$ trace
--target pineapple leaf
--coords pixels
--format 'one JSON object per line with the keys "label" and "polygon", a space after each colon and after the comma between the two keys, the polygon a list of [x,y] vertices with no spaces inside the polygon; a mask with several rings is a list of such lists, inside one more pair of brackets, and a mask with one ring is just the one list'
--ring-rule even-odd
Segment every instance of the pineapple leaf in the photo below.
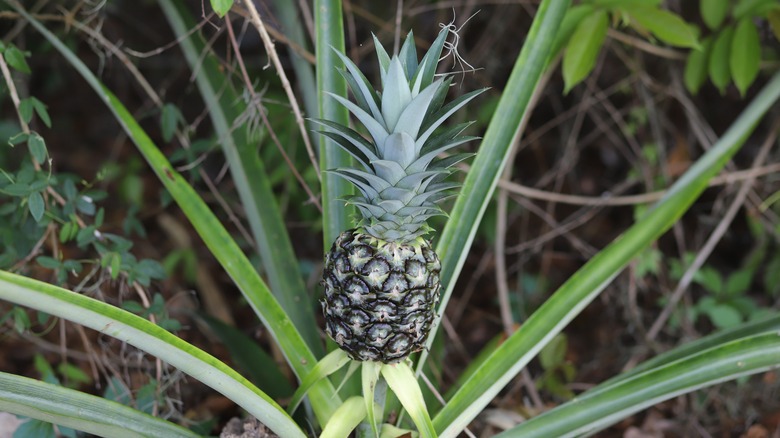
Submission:
{"label": "pineapple leaf", "polygon": [[307,375],[303,379],[300,385],[294,394],[287,408],[287,412],[291,415],[294,413],[309,390],[316,382],[327,377],[342,368],[349,360],[349,356],[342,350],[338,349],[333,351],[321,359]]}
{"label": "pineapple leaf", "polygon": [[381,362],[365,361],[362,366],[362,386],[363,396],[367,413],[367,419],[370,425],[375,438],[379,438],[379,429],[377,424],[376,411],[378,406],[374,403],[376,386],[379,380],[380,374]]}
{"label": "pineapple leaf", "polygon": [[421,88],[425,88],[433,82],[436,70],[446,38],[450,31],[448,27],[444,27],[439,33],[436,39],[428,51],[424,56],[421,64],[423,68],[418,68],[412,81],[414,84],[416,81],[417,76],[421,77]]}
{"label": "pineapple leaf", "polygon": [[[362,109],[368,113],[371,113],[371,107],[370,107],[366,96],[359,92],[360,88],[356,80],[349,72],[344,69],[336,69],[346,81],[349,89],[353,91],[353,95],[357,103]],[[378,105],[378,101],[379,99],[376,92],[372,92],[372,96],[368,97],[372,99],[375,105]]]}
{"label": "pineapple leaf", "polygon": [[419,93],[415,98],[408,103],[399,117],[398,122],[392,132],[407,132],[413,138],[417,138],[425,115],[428,111],[432,101],[441,82],[432,84]]}
{"label": "pineapple leaf", "polygon": [[386,211],[380,207],[376,205],[369,203],[364,198],[356,196],[347,201],[347,202],[358,207],[359,210],[364,211],[363,217],[379,217],[386,213]]}
{"label": "pineapple leaf", "polygon": [[364,110],[348,100],[340,96],[330,93],[326,93],[329,95],[340,103],[356,116],[358,119],[367,129],[377,145],[383,144],[389,134],[388,133],[383,125],[383,121],[374,118]]}
{"label": "pineapple leaf", "polygon": [[354,80],[354,83],[357,88],[352,90],[354,94],[362,94],[369,107],[370,112],[379,123],[384,123],[382,116],[376,101],[376,95],[374,89],[369,82],[355,64],[345,55],[334,48],[333,50],[342,61]]}
{"label": "pineapple leaf", "polygon": [[402,201],[393,199],[385,199],[378,202],[377,204],[381,207],[387,212],[394,215],[401,209],[405,207],[405,205]]}
{"label": "pineapple leaf", "polygon": [[418,68],[418,62],[417,55],[413,33],[411,30],[406,38],[404,43],[401,48],[399,53],[399,57],[404,68],[407,83],[412,79]]}
{"label": "pineapple leaf", "polygon": [[357,396],[353,396],[344,401],[338,408],[325,426],[319,438],[337,438],[349,436],[350,434],[367,415],[362,397]]}
{"label": "pineapple leaf", "polygon": [[356,159],[363,166],[365,170],[371,170],[370,164],[371,158],[367,157],[364,152],[349,141],[349,140],[335,132],[326,131],[322,130],[317,132],[333,140],[336,144],[349,153],[349,155]]}
{"label": "pineapple leaf", "polygon": [[437,436],[431,420],[429,416],[421,390],[413,372],[407,362],[401,362],[397,364],[387,365],[381,366],[381,374],[386,380],[388,384],[410,416],[417,427],[421,437],[425,438]]}
{"label": "pineapple leaf", "polygon": [[448,75],[442,79],[442,84],[437,89],[429,108],[429,110],[424,117],[421,129],[426,129],[434,121],[433,116],[441,110],[447,95],[453,79],[452,75]]}
{"label": "pineapple leaf", "polygon": [[[375,146],[371,143],[367,141],[356,131],[346,126],[323,119],[310,119],[311,122],[330,128],[333,131],[319,131],[324,134],[327,132],[342,138],[346,140],[363,155],[363,157],[367,158],[366,163],[379,158]],[[352,153],[350,149],[339,143],[347,152]],[[356,155],[352,155],[356,158],[360,158]]]}
{"label": "pineapple leaf", "polygon": [[359,177],[355,176],[343,171],[345,169],[338,169],[334,170],[327,170],[323,172],[330,172],[348,181],[357,187],[360,192],[368,199],[373,199],[379,196],[378,191],[372,187],[368,182]]}
{"label": "pineapple leaf", "polygon": [[383,82],[384,89],[381,97],[382,109],[382,114],[385,120],[386,131],[395,132],[400,117],[410,105],[412,100],[411,91],[403,70],[402,62],[397,57],[393,57],[389,66],[387,75]]}
{"label": "pineapple leaf", "polygon": [[351,175],[355,177],[359,178],[364,181],[368,184],[375,190],[379,192],[391,186],[391,184],[386,180],[374,174],[366,172],[351,168],[340,168],[335,170],[340,174],[344,174]]}
{"label": "pineapple leaf", "polygon": [[474,153],[457,153],[440,159],[434,160],[430,167],[432,169],[445,169],[453,166],[458,163],[475,155]]}
{"label": "pineapple leaf", "polygon": [[414,146],[415,143],[413,138],[405,132],[391,134],[388,138],[384,146],[382,156],[383,159],[394,161],[398,163],[403,170],[415,161]]}
{"label": "pineapple leaf", "polygon": [[[375,46],[377,56],[381,72],[381,76],[383,81],[389,67],[390,61],[391,60],[388,54],[376,36],[372,31],[372,36]],[[382,85],[384,87],[384,81]]]}
{"label": "pineapple leaf", "polygon": [[487,90],[487,88],[476,90],[461,96],[443,107],[434,117],[434,122],[427,128],[423,134],[419,136],[416,142],[416,149],[419,151],[431,135],[435,129],[439,127],[449,116],[466,104],[478,95]]}
{"label": "pineapple leaf", "polygon": [[386,182],[386,184],[392,185],[396,185],[402,178],[406,176],[406,173],[399,163],[391,160],[378,160],[370,162],[375,170],[376,176]]}
{"label": "pineapple leaf", "polygon": [[419,172],[429,168],[432,161],[436,158],[438,154],[477,138],[473,137],[466,136],[458,138],[452,140],[440,147],[423,155],[406,168],[406,173],[411,174]]}
{"label": "pineapple leaf", "polygon": [[390,188],[383,190],[380,195],[384,198],[395,199],[400,201],[404,203],[404,205],[409,205],[414,197],[416,193],[412,191],[406,189],[395,187],[390,187]]}
{"label": "pineapple leaf", "polygon": [[417,191],[422,183],[423,180],[429,177],[437,175],[443,172],[448,172],[445,170],[429,170],[427,171],[408,175],[401,179],[395,186],[408,189]]}
{"label": "pineapple leaf", "polygon": [[428,140],[419,153],[424,154],[440,148],[447,142],[455,139],[470,126],[475,122],[471,121],[462,123],[446,128],[440,130],[434,133]]}

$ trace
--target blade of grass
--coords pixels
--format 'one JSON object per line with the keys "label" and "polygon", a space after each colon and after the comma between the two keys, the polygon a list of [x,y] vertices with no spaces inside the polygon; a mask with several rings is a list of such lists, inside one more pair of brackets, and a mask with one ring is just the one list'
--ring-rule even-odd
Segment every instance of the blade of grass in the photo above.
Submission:
{"label": "blade of grass", "polygon": [[161,436],[176,438],[195,438],[199,435],[168,421],[147,414],[119,403],[79,391],[16,375],[0,372],[0,411],[20,415],[102,436],[122,437]]}
{"label": "blade of grass", "polygon": [[[346,98],[347,92],[346,82],[336,69],[344,67],[333,50],[344,52],[344,35],[341,0],[316,0],[314,3],[316,39],[316,69],[319,118],[349,126],[348,110],[326,94],[331,93]],[[340,233],[352,227],[350,218],[354,213],[352,206],[345,206],[341,200],[354,193],[352,185],[332,172],[324,172],[322,178],[323,236],[325,250],[329,249],[333,242]],[[319,138],[320,150],[320,171],[350,166],[352,160],[334,141],[320,134]]]}
{"label": "blade of grass", "polygon": [[306,341],[310,349],[319,357],[324,352],[314,316],[314,308],[300,272],[297,268],[297,260],[264,165],[258,153],[256,145],[252,144],[245,126],[232,126],[233,121],[237,120],[246,109],[246,105],[230,84],[223,84],[228,80],[214,56],[208,51],[200,33],[189,32],[196,24],[180,0],[176,1],[163,0],[158,2],[179,41],[179,45],[195,75],[195,80],[217,134],[248,221],[272,292]]}
{"label": "blade of grass", "polygon": [[97,300],[39,281],[0,270],[0,298],[19,305],[32,308],[88,327],[127,343],[161,359],[221,393],[249,412],[281,436],[291,436],[304,437],[305,435],[289,415],[273,400],[234,370],[212,356],[143,318]]}
{"label": "blade of grass", "polygon": [[451,436],[464,428],[491,399],[558,333],[589,303],[598,295],[629,262],[673,225],[685,212],[707,186],[710,179],[718,173],[743,143],[766,112],[780,97],[780,73],[773,78],[748,106],[718,142],[693,165],[670,189],[665,196],[634,225],[589,261],[556,291],[550,298],[477,369],[433,420],[441,435]]}
{"label": "blade of grass", "polygon": [[780,333],[775,331],[737,340],[705,350],[652,369],[634,375],[607,388],[597,388],[580,395],[576,399],[529,420],[498,436],[503,438],[574,437],[599,431],[636,412],[679,395],[722,382],[776,368],[780,362]]}
{"label": "blade of grass", "polygon": [[[197,193],[172,166],[128,111],[109,90],[105,88],[81,60],[39,22],[29,15],[15,0],[5,0],[16,10],[62,54],[84,78],[107,105],[129,137],[135,144],[158,177],[190,221],[206,245],[237,286],[278,344],[299,381],[315,367],[316,359],[289,318],[235,241]],[[340,400],[329,380],[322,380],[313,386],[309,394],[316,415],[320,424],[325,424]]]}

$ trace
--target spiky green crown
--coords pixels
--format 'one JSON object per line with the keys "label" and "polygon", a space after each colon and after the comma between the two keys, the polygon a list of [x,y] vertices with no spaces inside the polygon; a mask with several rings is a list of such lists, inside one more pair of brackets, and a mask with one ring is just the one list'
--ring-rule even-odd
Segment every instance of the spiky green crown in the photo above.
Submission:
{"label": "spiky green crown", "polygon": [[462,153],[443,158],[436,157],[441,153],[475,138],[460,134],[470,123],[461,124],[448,129],[438,129],[447,118],[484,90],[478,90],[464,95],[445,105],[444,102],[452,77],[435,78],[435,71],[450,28],[445,26],[419,64],[412,32],[408,35],[399,53],[391,58],[376,38],[374,39],[381,72],[382,92],[376,91],[354,63],[342,53],[336,51],[346,67],[342,72],[355,98],[355,103],[335,94],[329,94],[349,110],[368,131],[372,141],[365,140],[360,134],[346,126],[326,120],[315,120],[329,129],[322,133],[332,139],[360,163],[363,169],[339,168],[331,171],[353,183],[361,193],[346,200],[358,208],[362,216],[359,227],[368,234],[386,241],[411,242],[430,231],[426,219],[443,213],[437,202],[450,195],[457,184],[443,181],[451,172],[449,168],[470,155]]}

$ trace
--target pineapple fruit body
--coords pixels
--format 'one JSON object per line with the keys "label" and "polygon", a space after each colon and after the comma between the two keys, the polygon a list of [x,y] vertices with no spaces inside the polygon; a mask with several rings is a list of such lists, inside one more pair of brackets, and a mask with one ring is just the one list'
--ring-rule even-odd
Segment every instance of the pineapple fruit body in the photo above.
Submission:
{"label": "pineapple fruit body", "polygon": [[439,259],[424,236],[432,230],[426,221],[433,216],[444,214],[438,203],[452,194],[457,184],[445,181],[453,166],[472,154],[451,152],[454,148],[475,138],[461,135],[470,122],[443,128],[445,120],[484,90],[473,91],[444,104],[453,77],[436,75],[436,68],[450,28],[445,27],[419,63],[413,37],[409,34],[398,55],[390,57],[375,37],[382,87],[381,93],[374,89],[356,65],[343,54],[336,52],[346,67],[341,72],[352,91],[354,103],[341,96],[330,96],[350,111],[364,127],[367,137],[350,127],[327,120],[312,120],[324,129],[320,132],[354,158],[354,166],[327,170],[353,183],[359,192],[345,200],[358,208],[361,217],[356,229],[342,232],[326,256],[322,282],[325,288],[325,297],[322,303],[326,321],[326,331],[353,360],[397,363],[413,352],[423,349],[434,319],[439,297]]}
{"label": "pineapple fruit body", "polygon": [[420,237],[407,244],[388,242],[354,230],[349,230],[340,234],[326,258],[324,279],[325,297],[322,304],[326,322],[326,332],[354,360],[394,363],[423,348],[435,315],[435,308],[438,302],[440,286],[439,276],[440,262],[428,241]]}

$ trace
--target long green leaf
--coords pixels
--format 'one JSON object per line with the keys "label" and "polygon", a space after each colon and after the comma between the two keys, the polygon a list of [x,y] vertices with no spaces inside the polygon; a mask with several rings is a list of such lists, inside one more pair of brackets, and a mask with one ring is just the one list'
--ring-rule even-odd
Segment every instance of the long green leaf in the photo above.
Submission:
{"label": "long green leaf", "polygon": [[[114,114],[122,127],[138,148],[163,184],[188,218],[209,249],[232,279],[276,341],[296,375],[301,379],[310,372],[316,363],[316,359],[291,321],[235,241],[198,194],[172,166],[127,110],[110,91],[105,88],[83,62],[56,37],[15,2],[8,2],[22,15],[65,57],[93,88]],[[325,424],[341,400],[328,380],[323,380],[314,385],[309,394],[316,415],[321,425]]]}
{"label": "long green leaf", "polygon": [[306,436],[293,420],[277,403],[231,368],[212,356],[156,325],[136,315],[102,302],[52,285],[0,270],[0,299],[31,308],[80,324],[127,343],[161,359],[221,393],[249,412],[281,436],[302,437]]}
{"label": "long green leaf", "polygon": [[770,317],[748,323],[726,330],[722,330],[702,338],[684,344],[645,361],[628,371],[601,383],[599,387],[613,384],[650,369],[659,367],[668,363],[707,349],[739,339],[767,332],[780,330],[780,315],[775,315]]}
{"label": "long green leaf", "polygon": [[11,374],[0,372],[0,411],[20,415],[102,436],[123,437],[147,437],[194,438],[198,435],[182,427],[162,419],[154,417],[119,403],[75,390]]}
{"label": "long green leaf", "polygon": [[593,300],[632,259],[673,225],[684,213],[707,186],[710,179],[719,172],[747,138],[763,115],[780,97],[780,74],[777,74],[750,104],[717,143],[703,156],[672,186],[664,197],[638,222],[588,262],[566,282],[512,335],[479,367],[434,419],[434,425],[448,437],[462,429],[527,363],[589,303]]}
{"label": "long green leaf", "polygon": [[189,32],[196,24],[181,1],[162,0],[158,2],[179,40],[179,45],[195,75],[195,80],[216,131],[244,209],[272,292],[304,338],[315,355],[320,355],[324,352],[314,316],[314,307],[300,272],[297,268],[297,260],[264,165],[244,126],[234,127],[233,123],[246,108],[233,88],[225,83],[229,79],[220,71],[220,67],[214,56],[206,51],[206,44],[201,35]]}
{"label": "long green leaf", "polygon": [[[439,308],[444,309],[449,301],[454,285],[465,260],[481,219],[491,198],[508,157],[513,140],[519,135],[518,129],[527,109],[532,93],[542,74],[558,27],[567,9],[569,1],[553,0],[544,0],[541,4],[517,61],[480,146],[479,151],[466,178],[446,225],[439,239],[436,250],[442,262],[441,276],[444,288]],[[434,321],[432,332],[438,330],[438,321]],[[428,336],[428,348],[435,336]]]}
{"label": "long green leaf", "polygon": [[402,362],[395,364],[385,364],[381,366],[381,373],[388,385],[399,400],[414,422],[418,429],[419,434],[423,438],[435,438],[437,435],[431,420],[418,382],[411,368],[407,362]]}
{"label": "long green leaf", "polygon": [[515,437],[521,438],[575,437],[601,430],[636,412],[676,396],[742,376],[753,374],[775,368],[780,364],[780,336],[775,332],[740,339],[693,354],[662,366],[635,375],[603,390],[598,387],[579,396],[575,400],[522,423],[518,426],[497,436],[504,438]]}
{"label": "long green leaf", "polygon": [[[338,73],[337,68],[344,68],[335,51],[344,52],[344,35],[341,0],[316,0],[314,4],[316,36],[317,94],[319,101],[319,118],[349,126],[348,110],[327,94],[329,93],[346,98],[347,88],[345,79]],[[354,190],[350,183],[331,172],[322,172],[323,237],[326,251],[339,234],[352,226],[350,218],[355,211],[351,206],[345,206],[342,200],[352,194]],[[331,139],[320,134],[320,171],[350,166],[351,162],[350,156]]]}

